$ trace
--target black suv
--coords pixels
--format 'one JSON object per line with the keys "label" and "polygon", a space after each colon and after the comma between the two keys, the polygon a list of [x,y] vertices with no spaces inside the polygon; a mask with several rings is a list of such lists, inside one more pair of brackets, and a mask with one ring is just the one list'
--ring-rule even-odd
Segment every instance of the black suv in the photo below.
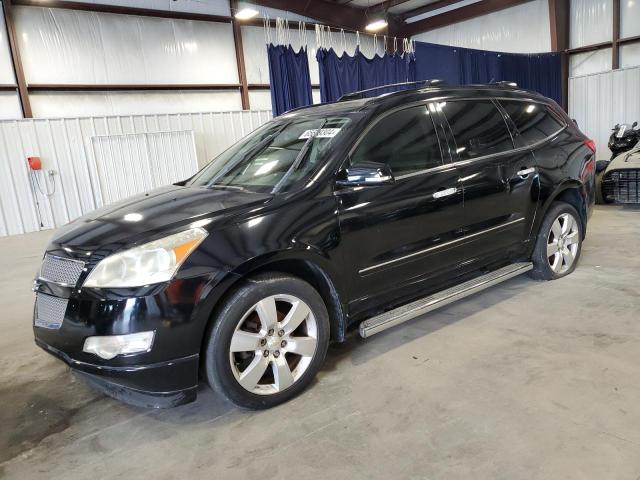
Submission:
{"label": "black suv", "polygon": [[448,86],[427,84],[368,99],[369,91],[337,102],[292,111],[272,120],[220,155],[191,179],[102,208],[61,228],[48,246],[34,288],[37,293],[34,320],[35,342],[108,394],[136,405],[171,406],[195,400],[199,374],[216,390],[241,407],[266,408],[288,400],[308,386],[321,367],[330,341],[342,342],[352,326],[365,337],[528,270],[537,279],[555,279],[571,273],[576,266],[594,198],[594,146],[554,102],[538,94],[507,85]]}

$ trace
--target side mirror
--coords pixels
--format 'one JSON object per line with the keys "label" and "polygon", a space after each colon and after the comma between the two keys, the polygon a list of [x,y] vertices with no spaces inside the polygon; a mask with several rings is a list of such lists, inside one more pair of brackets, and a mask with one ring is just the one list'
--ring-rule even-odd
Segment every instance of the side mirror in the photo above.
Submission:
{"label": "side mirror", "polygon": [[363,162],[347,168],[339,172],[336,184],[343,186],[358,186],[375,185],[390,184],[394,183],[394,178],[391,170],[389,166],[385,164],[374,162]]}
{"label": "side mirror", "polygon": [[613,129],[615,131],[616,131],[620,128],[620,124],[616,124]]}
{"label": "side mirror", "polygon": [[632,124],[632,128],[635,128],[638,124],[638,122],[636,121]]}

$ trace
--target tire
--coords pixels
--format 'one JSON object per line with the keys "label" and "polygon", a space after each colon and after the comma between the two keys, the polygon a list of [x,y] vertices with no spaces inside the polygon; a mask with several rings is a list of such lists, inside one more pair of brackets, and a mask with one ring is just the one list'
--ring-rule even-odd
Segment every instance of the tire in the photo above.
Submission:
{"label": "tire", "polygon": [[298,395],[311,383],[324,361],[330,339],[330,327],[327,309],[318,292],[305,281],[291,276],[273,273],[258,276],[250,280],[232,293],[217,311],[206,340],[205,369],[207,380],[212,388],[238,406],[249,409],[261,409],[270,408],[287,401]]}
{"label": "tire", "polygon": [[[584,229],[580,217],[576,210],[572,205],[562,202],[554,202],[549,209],[540,228],[532,256],[533,268],[529,274],[534,278],[540,280],[553,280],[564,277],[574,271],[580,258]],[[558,248],[558,238],[561,238],[559,250]],[[547,254],[554,251],[553,255]]]}

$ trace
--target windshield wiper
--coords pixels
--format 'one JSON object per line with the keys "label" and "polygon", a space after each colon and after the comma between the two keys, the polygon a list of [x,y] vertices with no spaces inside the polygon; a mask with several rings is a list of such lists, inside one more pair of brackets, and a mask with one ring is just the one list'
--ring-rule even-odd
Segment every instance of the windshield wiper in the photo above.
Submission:
{"label": "windshield wiper", "polygon": [[246,191],[250,191],[245,188],[240,186],[234,185],[229,185],[217,183],[212,183],[214,184],[209,184],[205,187],[208,189],[225,189],[229,190]]}
{"label": "windshield wiper", "polygon": [[[283,176],[277,183],[272,190],[274,193],[278,191],[281,186],[287,181],[291,174],[297,170],[302,162],[314,139],[316,139],[316,135],[310,135],[309,137],[302,147],[291,166]],[[315,131],[320,132],[326,123],[327,123],[328,119],[324,119],[322,123]]]}

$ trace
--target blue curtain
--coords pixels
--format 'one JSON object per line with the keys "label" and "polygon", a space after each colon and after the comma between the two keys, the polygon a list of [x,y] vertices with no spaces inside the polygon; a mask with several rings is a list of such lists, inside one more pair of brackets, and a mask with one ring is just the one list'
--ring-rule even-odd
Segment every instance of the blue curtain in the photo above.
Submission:
{"label": "blue curtain", "polygon": [[415,54],[416,62],[415,67],[417,80],[440,79],[451,85],[459,85],[477,83],[486,83],[500,81],[514,81],[521,87],[536,91],[560,103],[562,94],[561,81],[561,54],[557,53],[523,54],[518,54],[453,47],[422,42],[415,42]]}
{"label": "blue curtain", "polygon": [[[345,53],[341,57],[332,49],[318,49],[316,56],[319,64],[320,89],[322,102],[332,102],[337,100],[344,94],[388,84],[411,81],[415,80],[415,60],[412,55],[385,54],[384,56],[375,55],[374,59],[368,59],[357,49],[353,57]],[[376,95],[382,93],[378,91]]]}
{"label": "blue curtain", "polygon": [[273,115],[276,116],[294,108],[313,104],[308,59],[306,48],[302,48],[296,53],[290,45],[286,46],[269,44],[267,49],[268,53],[269,76]]}

